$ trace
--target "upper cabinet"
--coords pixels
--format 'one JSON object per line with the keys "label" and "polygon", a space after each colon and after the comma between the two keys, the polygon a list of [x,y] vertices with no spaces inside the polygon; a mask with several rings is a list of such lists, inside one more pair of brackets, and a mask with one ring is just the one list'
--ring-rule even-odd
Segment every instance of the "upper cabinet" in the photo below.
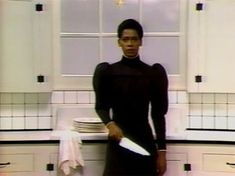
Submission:
{"label": "upper cabinet", "polygon": [[149,64],[160,63],[165,67],[168,73],[170,82],[170,89],[185,89],[185,38],[186,0],[175,0],[171,1],[161,0],[154,1],[146,0],[125,0],[120,2],[115,0],[94,0],[90,1],[78,0],[59,0],[54,2],[54,19],[53,21],[55,26],[54,31],[54,54],[55,62],[54,67],[55,73],[54,89],[59,90],[71,89],[80,90],[84,89],[87,90],[92,89],[91,81],[94,70],[97,64],[101,62],[106,62],[113,63],[121,59],[122,53],[117,43],[117,27],[123,19],[132,18],[139,20],[143,24],[145,35],[142,47],[140,53],[143,60]]}
{"label": "upper cabinet", "polygon": [[188,92],[214,92],[223,93],[228,92],[235,93],[235,79],[232,78],[234,74],[235,58],[235,1],[231,0],[189,0],[188,37],[188,42],[189,46],[188,55]]}
{"label": "upper cabinet", "polygon": [[51,72],[52,60],[52,20],[52,14],[50,1],[44,0],[0,0],[0,27],[1,25],[0,34],[0,92],[46,92],[52,90],[52,76]]}

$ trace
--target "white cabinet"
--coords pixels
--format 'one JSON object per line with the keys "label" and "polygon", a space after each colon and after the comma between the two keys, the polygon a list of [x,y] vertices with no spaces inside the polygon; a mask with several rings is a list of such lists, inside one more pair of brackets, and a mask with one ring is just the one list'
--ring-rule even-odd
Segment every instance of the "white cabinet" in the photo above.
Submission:
{"label": "white cabinet", "polygon": [[[104,143],[84,143],[82,147],[82,152],[84,159],[85,163],[85,167],[81,168],[78,169],[78,173],[73,176],[102,176],[105,163],[106,148],[106,144]],[[176,145],[170,145],[168,146],[167,159],[167,165],[168,169],[166,174],[164,175],[167,176],[187,176],[188,171],[185,171],[184,167],[187,162],[187,154],[186,152],[181,150],[181,145],[180,147]]]}
{"label": "white cabinet", "polygon": [[[84,160],[84,167],[77,167],[75,170],[71,169],[71,176],[102,176],[105,162],[106,143],[92,143],[94,142],[88,143],[84,142],[82,145],[81,152],[82,150],[82,156]],[[64,176],[64,175],[60,169],[58,168],[58,164],[57,159],[59,154],[57,150],[57,152],[56,155],[52,158],[55,160],[51,163],[54,163],[56,168],[55,169],[56,175],[54,176]]]}
{"label": "white cabinet", "polygon": [[167,171],[164,176],[188,176],[188,172],[186,167],[188,163],[188,155],[187,151],[183,150],[181,145],[173,144],[168,144],[167,148]]}
{"label": "white cabinet", "polygon": [[187,154],[183,153],[171,153],[171,150],[167,155],[167,173],[166,171],[165,176],[187,176],[187,171],[184,170],[184,166],[187,162]]}
{"label": "white cabinet", "polygon": [[[84,159],[85,165],[83,168],[78,168],[76,172],[72,175],[75,176],[102,176],[105,163],[106,147],[106,143],[96,143],[90,142],[92,143],[83,143],[82,148],[82,154]],[[188,156],[187,152],[181,149],[182,146],[173,144],[168,146],[167,159],[167,165],[168,169],[166,174],[164,175],[167,176],[187,176],[188,172],[184,169],[186,163],[187,165]],[[61,171],[58,170],[58,174],[62,176]]]}
{"label": "white cabinet", "polygon": [[0,149],[0,173],[4,175],[11,176],[45,176],[56,176],[56,172],[52,170],[53,171],[49,171],[50,169],[50,164],[55,164],[51,162],[55,161],[54,160],[53,156],[55,156],[54,154],[58,149],[58,143],[57,145],[53,144],[1,144]]}
{"label": "white cabinet", "polygon": [[188,159],[191,165],[192,169],[191,176],[234,176],[235,172],[234,163],[235,165],[235,150],[233,145],[211,144],[197,144],[189,146],[188,147],[189,157]]}
{"label": "white cabinet", "polygon": [[[176,143],[169,143],[167,146],[167,171],[164,176],[234,176],[235,172],[235,150],[233,145],[217,144],[198,144]],[[64,176],[58,167],[59,143],[49,143],[47,144],[39,143],[33,144],[1,144],[0,149],[0,173],[10,176],[50,176]],[[84,142],[82,146],[82,153],[85,163],[85,167],[79,167],[75,170],[73,170],[71,176],[102,176],[105,162],[106,143],[98,142]]]}
{"label": "white cabinet", "polygon": [[80,172],[82,176],[91,176],[95,175],[98,176],[102,176],[105,162],[106,144],[99,143],[91,144],[93,143],[88,143],[83,146],[82,152],[85,164],[85,165]]}
{"label": "white cabinet", "polygon": [[42,0],[18,1],[0,0],[0,24],[1,28],[0,33],[0,92],[46,92],[51,90],[52,82],[51,65],[52,67],[52,20],[52,9],[50,1]]}
{"label": "white cabinet", "polygon": [[[167,171],[164,176],[234,176],[235,172],[235,150],[233,145],[217,144],[198,144],[176,143],[171,143],[167,145]],[[24,176],[64,176],[58,168],[58,158],[59,144],[55,144],[43,144],[1,145],[0,150],[0,162],[6,164],[6,167],[0,167],[0,173],[6,173],[10,176],[22,176],[22,172]],[[84,142],[82,146],[82,153],[85,163],[85,167],[78,167],[71,176],[102,176],[105,161],[106,143],[92,142]],[[54,166],[52,170],[50,171],[50,166]],[[12,164],[7,165],[8,161]]]}
{"label": "white cabinet", "polygon": [[235,39],[234,35],[235,27],[235,21],[233,20],[235,17],[235,1],[227,0],[189,0],[188,32],[188,92],[214,92],[225,93],[229,92],[234,93],[235,91],[235,80],[232,78],[234,74],[235,56]]}

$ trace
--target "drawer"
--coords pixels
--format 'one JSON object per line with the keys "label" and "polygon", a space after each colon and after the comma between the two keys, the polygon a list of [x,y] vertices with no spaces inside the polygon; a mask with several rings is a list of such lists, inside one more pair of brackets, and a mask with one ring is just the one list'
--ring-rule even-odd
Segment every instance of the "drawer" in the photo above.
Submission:
{"label": "drawer", "polygon": [[203,154],[203,168],[205,171],[209,171],[216,172],[216,171],[221,172],[235,172],[235,155],[227,154]]}
{"label": "drawer", "polygon": [[104,160],[105,156],[106,149],[106,145],[104,144],[98,144],[92,143],[94,144],[82,144],[82,151],[83,159],[86,160]]}
{"label": "drawer", "polygon": [[[29,172],[34,170],[34,155],[32,154],[1,154],[0,157],[0,173],[5,172]],[[9,164],[6,164],[7,163]]]}

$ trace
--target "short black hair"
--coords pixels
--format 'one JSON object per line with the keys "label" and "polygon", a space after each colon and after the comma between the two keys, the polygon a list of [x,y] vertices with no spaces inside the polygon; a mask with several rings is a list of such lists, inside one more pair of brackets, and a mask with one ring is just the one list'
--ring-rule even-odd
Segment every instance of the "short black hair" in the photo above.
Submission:
{"label": "short black hair", "polygon": [[122,34],[125,29],[131,29],[136,30],[140,39],[142,39],[143,35],[143,29],[140,23],[134,19],[127,19],[125,20],[119,24],[117,32],[118,36],[118,38],[121,38]]}

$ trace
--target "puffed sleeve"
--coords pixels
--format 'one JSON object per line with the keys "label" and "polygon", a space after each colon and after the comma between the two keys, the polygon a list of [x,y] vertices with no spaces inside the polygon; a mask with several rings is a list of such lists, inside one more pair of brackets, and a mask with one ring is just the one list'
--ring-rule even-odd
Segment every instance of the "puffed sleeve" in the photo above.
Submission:
{"label": "puffed sleeve", "polygon": [[93,76],[93,86],[95,94],[95,109],[98,115],[105,124],[106,124],[111,121],[110,114],[110,102],[109,97],[110,92],[109,85],[109,81],[108,77],[109,77],[108,71],[110,66],[109,63],[105,62],[104,62],[97,65]]}
{"label": "puffed sleeve", "polygon": [[166,131],[165,114],[167,113],[168,109],[168,81],[167,74],[163,66],[162,65],[157,63],[152,66],[152,75],[151,94],[151,115],[157,138],[158,149],[166,149]]}

